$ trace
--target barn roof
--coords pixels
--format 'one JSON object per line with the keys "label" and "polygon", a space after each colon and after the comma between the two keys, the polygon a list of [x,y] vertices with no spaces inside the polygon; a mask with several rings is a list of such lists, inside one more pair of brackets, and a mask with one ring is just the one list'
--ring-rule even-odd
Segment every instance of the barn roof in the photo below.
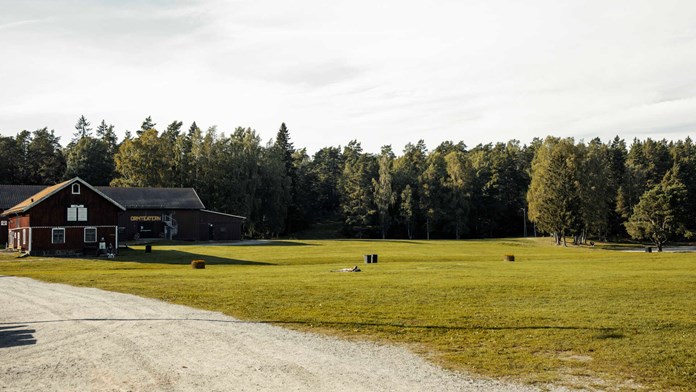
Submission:
{"label": "barn roof", "polygon": [[[128,209],[191,209],[200,210],[206,208],[193,188],[123,188],[98,186],[94,188],[118,203]],[[41,185],[0,185],[0,211],[9,209],[18,204],[32,197],[48,187]]]}
{"label": "barn roof", "polygon": [[225,216],[230,217],[246,220],[247,218],[242,216],[224,213],[215,211],[207,210],[201,210],[201,212],[217,215]]}
{"label": "barn roof", "polygon": [[102,192],[122,204],[128,209],[193,209],[200,210],[206,208],[193,188],[130,188],[108,187],[96,187]]}
{"label": "barn roof", "polygon": [[16,205],[46,188],[46,185],[8,185],[2,184],[0,187],[0,212]]}
{"label": "barn roof", "polygon": [[78,182],[92,190],[119,208],[125,210],[123,206],[87,183],[78,177],[74,178],[52,186],[43,189],[3,212],[5,214],[25,212],[48,198],[59,191],[71,185],[76,182]]}

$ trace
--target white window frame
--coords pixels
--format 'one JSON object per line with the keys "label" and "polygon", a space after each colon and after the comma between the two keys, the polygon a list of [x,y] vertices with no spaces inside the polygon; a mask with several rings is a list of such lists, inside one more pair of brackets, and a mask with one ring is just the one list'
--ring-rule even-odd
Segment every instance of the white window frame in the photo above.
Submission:
{"label": "white window frame", "polygon": [[72,194],[80,194],[81,189],[80,188],[80,184],[78,183],[73,183],[71,187]]}
{"label": "white window frame", "polygon": [[[98,235],[97,228],[95,227],[85,227],[84,230],[84,242],[87,243],[96,243],[97,241],[97,233]],[[87,234],[88,230],[93,230],[94,232],[94,240],[92,241],[88,241]]]}
{"label": "white window frame", "polygon": [[83,222],[88,221],[88,209],[83,206],[72,206],[67,208],[67,221],[72,222],[78,221]]}
{"label": "white window frame", "polygon": [[[66,240],[65,235],[65,228],[52,228],[51,231],[51,235],[52,239],[51,243],[54,244],[65,244]],[[62,231],[63,235],[63,241],[61,242],[56,242],[55,239],[55,233],[61,231]]]}

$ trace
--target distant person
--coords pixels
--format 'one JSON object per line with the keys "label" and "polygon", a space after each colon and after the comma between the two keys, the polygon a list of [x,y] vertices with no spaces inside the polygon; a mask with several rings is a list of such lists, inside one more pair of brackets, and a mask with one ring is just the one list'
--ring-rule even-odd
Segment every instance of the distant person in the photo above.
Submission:
{"label": "distant person", "polygon": [[102,237],[99,243],[96,256],[100,256],[101,254],[106,252],[106,246],[105,239]]}

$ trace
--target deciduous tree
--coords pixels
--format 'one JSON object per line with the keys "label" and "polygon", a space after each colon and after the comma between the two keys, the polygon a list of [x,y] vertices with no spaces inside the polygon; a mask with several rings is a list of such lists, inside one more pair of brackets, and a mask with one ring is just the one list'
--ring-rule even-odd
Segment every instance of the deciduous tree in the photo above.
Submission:
{"label": "deciduous tree", "polygon": [[656,185],[644,194],[636,205],[630,218],[626,224],[627,233],[635,239],[652,241],[658,249],[658,251],[662,251],[664,245],[672,236],[680,234],[690,236],[686,229],[684,209],[687,189],[678,179],[677,172],[673,170],[665,176],[662,182]]}

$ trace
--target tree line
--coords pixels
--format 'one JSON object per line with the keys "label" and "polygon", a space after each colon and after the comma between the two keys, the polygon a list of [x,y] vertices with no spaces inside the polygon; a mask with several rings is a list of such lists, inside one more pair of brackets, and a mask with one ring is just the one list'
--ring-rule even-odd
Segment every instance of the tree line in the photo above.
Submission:
{"label": "tree line", "polygon": [[422,140],[407,144],[399,156],[387,145],[377,154],[365,152],[357,140],[342,147],[325,147],[310,156],[304,148],[294,148],[287,125],[282,124],[275,138],[264,144],[256,131],[240,126],[227,135],[210,126],[204,131],[194,122],[187,129],[177,120],[160,130],[149,116],[133,135],[129,132],[118,142],[113,126],[103,121],[94,129],[83,115],[77,122],[72,140],[63,148],[54,132],[44,128],[32,132],[22,131],[14,137],[0,137],[0,151],[6,159],[0,161],[0,182],[8,184],[52,184],[77,176],[92,184],[131,187],[194,187],[208,209],[246,216],[245,235],[256,237],[273,237],[292,234],[321,222],[340,222],[342,236],[368,238],[476,238],[514,236],[529,231],[529,235],[551,234],[560,245],[569,237],[575,244],[594,239],[632,238],[652,241],[660,248],[669,238],[689,239],[696,216],[696,149],[691,141],[634,140],[630,146],[617,137],[606,143],[596,138],[587,143],[569,138],[536,138],[527,146],[514,139],[506,143],[481,144],[469,149],[463,142],[444,142],[430,151]]}

